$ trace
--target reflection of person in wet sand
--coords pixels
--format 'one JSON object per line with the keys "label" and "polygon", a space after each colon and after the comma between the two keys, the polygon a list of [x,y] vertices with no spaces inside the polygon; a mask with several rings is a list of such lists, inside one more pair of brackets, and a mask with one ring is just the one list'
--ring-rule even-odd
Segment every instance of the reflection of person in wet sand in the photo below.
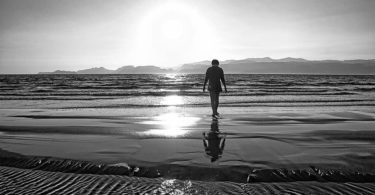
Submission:
{"label": "reflection of person in wet sand", "polygon": [[222,82],[224,86],[225,92],[227,92],[227,89],[224,77],[224,73],[223,69],[219,67],[219,61],[215,59],[211,61],[212,66],[207,69],[204,83],[203,88],[203,92],[205,92],[205,88],[208,81],[208,90],[210,93],[211,104],[212,110],[212,117],[219,118],[219,114],[217,111],[219,104],[219,95],[221,91],[222,93],[222,89],[220,81]]}
{"label": "reflection of person in wet sand", "polygon": [[211,124],[211,128],[210,132],[206,133],[203,133],[203,142],[205,149],[206,154],[210,156],[211,158],[211,162],[213,162],[217,160],[222,156],[225,144],[225,135],[224,135],[219,131],[218,126],[218,122],[217,120],[213,120]]}

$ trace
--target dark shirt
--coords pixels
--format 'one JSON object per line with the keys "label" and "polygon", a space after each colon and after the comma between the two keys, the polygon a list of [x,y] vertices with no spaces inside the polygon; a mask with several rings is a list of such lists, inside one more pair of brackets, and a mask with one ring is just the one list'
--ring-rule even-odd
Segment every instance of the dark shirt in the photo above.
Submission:
{"label": "dark shirt", "polygon": [[208,90],[211,92],[222,92],[222,89],[220,79],[223,83],[225,82],[224,78],[224,74],[223,69],[217,66],[212,66],[206,70],[206,76],[205,80],[209,82],[208,86]]}
{"label": "dark shirt", "polygon": [[207,154],[214,157],[219,157],[222,155],[223,151],[222,137],[219,137],[219,133],[211,132],[210,132],[206,138],[207,142],[207,146],[205,149]]}
{"label": "dark shirt", "polygon": [[211,156],[211,158],[212,162],[217,160],[218,159],[222,156],[225,145],[225,137],[221,136],[219,131],[216,132],[212,131],[207,134],[208,135],[204,134],[204,138],[203,142],[205,149],[206,154],[210,156]]}

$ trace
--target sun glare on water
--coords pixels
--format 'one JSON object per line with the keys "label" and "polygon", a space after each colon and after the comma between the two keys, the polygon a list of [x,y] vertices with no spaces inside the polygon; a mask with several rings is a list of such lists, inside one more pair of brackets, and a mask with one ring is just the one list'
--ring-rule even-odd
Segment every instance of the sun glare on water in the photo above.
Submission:
{"label": "sun glare on water", "polygon": [[167,105],[171,106],[182,105],[184,104],[183,98],[180,96],[174,95],[170,95],[172,96],[167,96],[161,101],[161,105]]}
{"label": "sun glare on water", "polygon": [[182,136],[189,132],[190,131],[184,128],[191,126],[195,124],[199,121],[199,117],[185,116],[183,115],[178,113],[172,112],[164,114],[157,116],[152,119],[154,120],[146,121],[142,124],[156,125],[162,127],[159,129],[151,129],[147,131],[143,132],[143,134],[148,135],[156,135],[168,137],[175,137]]}
{"label": "sun glare on water", "polygon": [[167,78],[176,80],[177,74],[173,73],[168,73],[170,74],[165,74],[166,79]]}

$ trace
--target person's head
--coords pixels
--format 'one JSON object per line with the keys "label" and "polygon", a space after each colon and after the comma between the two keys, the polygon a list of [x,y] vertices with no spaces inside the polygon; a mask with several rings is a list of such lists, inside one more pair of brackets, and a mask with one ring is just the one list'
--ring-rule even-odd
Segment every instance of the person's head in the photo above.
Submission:
{"label": "person's head", "polygon": [[219,65],[219,61],[217,59],[213,59],[211,63],[213,66],[218,66]]}

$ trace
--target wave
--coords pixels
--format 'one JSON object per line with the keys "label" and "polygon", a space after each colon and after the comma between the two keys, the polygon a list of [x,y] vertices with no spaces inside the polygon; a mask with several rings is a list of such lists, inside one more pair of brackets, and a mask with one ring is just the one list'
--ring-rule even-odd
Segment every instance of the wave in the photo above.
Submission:
{"label": "wave", "polygon": [[[44,105],[43,101],[49,101],[51,105],[60,108],[103,108],[126,107],[160,107],[171,106],[167,103],[161,104],[162,98],[169,96],[180,96],[188,101],[176,106],[209,106],[206,102],[208,94],[201,91],[204,75],[179,75],[173,78],[162,75],[0,75],[0,98],[2,107],[9,107],[9,105],[22,105],[27,101],[34,101],[35,105]],[[229,93],[222,93],[221,105],[237,107],[244,106],[337,106],[373,106],[375,80],[375,76],[293,75],[239,75],[226,75]],[[13,101],[17,104],[11,104],[6,101]],[[247,98],[252,101],[243,101]],[[83,104],[78,104],[79,100]]]}
{"label": "wave", "polygon": [[[27,102],[23,103],[17,102],[13,103],[10,105],[5,101],[0,106],[2,108],[22,108],[26,107],[37,108],[67,109],[79,109],[83,108],[94,109],[117,108],[122,108],[120,109],[129,108],[166,108],[171,106],[180,108],[207,107],[211,106],[209,102],[205,103],[193,103],[176,105],[174,104],[132,104],[130,103],[126,104],[106,102],[99,102],[92,100],[92,102],[80,100],[75,100],[64,102],[60,101],[54,102],[56,100],[43,100],[46,101],[52,101],[47,104],[44,102],[35,102],[31,105]],[[272,101],[266,102],[262,101],[256,102],[234,102],[236,103],[224,102],[220,103],[220,107],[238,108],[253,107],[323,107],[321,106],[330,107],[371,107],[375,106],[375,101],[367,101],[361,100],[359,101],[351,100],[349,101],[302,101],[298,102],[294,101],[285,102],[281,101]]]}
{"label": "wave", "polygon": [[[107,92],[103,93],[97,92],[92,93],[88,92],[86,93],[82,92],[72,93],[45,93],[47,94],[40,93],[36,93],[18,94],[14,93],[0,94],[0,100],[35,100],[54,99],[58,100],[71,99],[83,100],[90,99],[109,99],[125,97],[153,96],[168,96],[173,95],[184,96],[203,97],[207,96],[207,93],[197,92],[193,92],[169,91],[171,92],[166,91],[162,92],[147,92],[125,93],[111,93]],[[307,96],[305,95],[314,96],[320,96],[351,95],[356,95],[359,93],[353,92],[348,92],[344,91],[340,92],[334,92],[322,91],[318,92],[300,91],[286,91],[272,91],[250,92],[232,91],[229,93],[222,93],[221,96],[245,96],[249,97],[254,96],[273,96],[277,95],[290,96]],[[369,90],[362,90],[365,91],[371,91]]]}
{"label": "wave", "polygon": [[375,88],[369,87],[371,88],[365,87],[367,88],[355,88],[354,91],[359,91],[364,92],[362,91],[369,92],[375,91]]}

